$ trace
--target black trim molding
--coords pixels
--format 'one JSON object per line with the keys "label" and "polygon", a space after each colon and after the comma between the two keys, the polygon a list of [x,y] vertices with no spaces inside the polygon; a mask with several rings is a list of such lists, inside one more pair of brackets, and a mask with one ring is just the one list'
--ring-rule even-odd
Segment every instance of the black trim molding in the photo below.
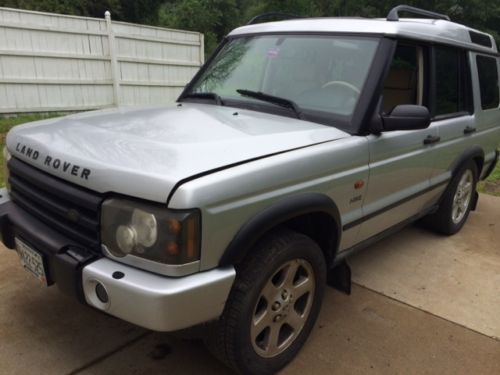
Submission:
{"label": "black trim molding", "polygon": [[336,228],[332,228],[336,233],[335,243],[332,244],[332,252],[337,251],[341,235],[340,230],[340,214],[336,205],[328,196],[318,193],[301,193],[301,194],[290,196],[285,198],[261,212],[244,224],[233,239],[224,253],[219,263],[219,266],[232,265],[239,263],[246,255],[263,235],[283,223],[291,219],[304,215],[314,213],[324,213],[330,216],[335,223]]}
{"label": "black trim molding", "polygon": [[429,187],[419,192],[402,199],[372,213],[364,216],[352,222],[345,224],[342,229],[344,231],[351,229],[371,219],[384,213],[405,203],[429,192],[442,186],[447,184],[451,180],[447,179],[447,180],[441,182],[435,185]]}

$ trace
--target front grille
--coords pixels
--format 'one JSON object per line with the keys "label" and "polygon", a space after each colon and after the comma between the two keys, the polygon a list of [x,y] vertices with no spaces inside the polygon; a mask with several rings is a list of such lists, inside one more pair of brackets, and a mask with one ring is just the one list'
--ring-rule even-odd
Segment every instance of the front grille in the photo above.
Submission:
{"label": "front grille", "polygon": [[10,172],[9,181],[11,188],[10,196],[13,202],[55,230],[76,242],[98,251],[100,246],[100,206],[104,196],[49,175],[13,157],[7,164]]}

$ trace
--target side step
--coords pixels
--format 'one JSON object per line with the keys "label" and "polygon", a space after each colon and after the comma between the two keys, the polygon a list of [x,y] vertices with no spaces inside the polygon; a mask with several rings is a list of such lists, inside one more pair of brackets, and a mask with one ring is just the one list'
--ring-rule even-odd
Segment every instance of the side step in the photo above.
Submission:
{"label": "side step", "polygon": [[332,287],[350,296],[351,292],[351,270],[346,260],[343,260],[334,267],[328,271],[327,278],[327,284]]}

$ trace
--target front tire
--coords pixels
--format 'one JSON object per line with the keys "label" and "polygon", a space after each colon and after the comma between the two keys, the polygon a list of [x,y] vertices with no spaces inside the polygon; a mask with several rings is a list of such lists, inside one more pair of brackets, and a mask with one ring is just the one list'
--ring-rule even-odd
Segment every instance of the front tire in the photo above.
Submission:
{"label": "front tire", "polygon": [[222,316],[213,326],[208,339],[208,347],[216,356],[230,367],[242,374],[273,374],[289,363],[302,347],[311,332],[320,310],[326,281],[326,267],[324,255],[318,245],[307,236],[286,230],[280,230],[265,237],[254,247],[247,259],[237,266],[237,276]]}
{"label": "front tire", "polygon": [[454,177],[451,182],[436,213],[424,219],[426,226],[439,233],[447,235],[452,235],[456,233],[462,228],[466,221],[473,205],[478,177],[478,169],[476,164],[473,160],[469,160],[459,171]]}

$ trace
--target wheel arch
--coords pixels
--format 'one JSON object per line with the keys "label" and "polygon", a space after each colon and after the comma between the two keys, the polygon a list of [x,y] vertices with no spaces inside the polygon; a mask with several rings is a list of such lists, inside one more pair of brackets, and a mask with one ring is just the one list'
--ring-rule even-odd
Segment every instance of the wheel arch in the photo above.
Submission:
{"label": "wheel arch", "polygon": [[[465,150],[454,162],[450,167],[451,175],[451,181],[453,180],[467,162],[472,161],[476,164],[477,170],[477,177],[479,181],[484,163],[485,155],[483,149],[476,145]],[[473,197],[472,210],[473,211],[476,209],[479,197],[479,193],[475,192]],[[450,183],[447,188],[443,193],[439,201],[439,205],[441,205],[444,198],[447,193],[449,193]]]}
{"label": "wheel arch", "polygon": [[453,163],[450,168],[451,173],[453,178],[458,173],[465,163],[472,159],[475,162],[478,169],[478,178],[481,174],[484,162],[485,156],[483,149],[479,146],[476,145],[469,148],[462,153]]}
{"label": "wheel arch", "polygon": [[233,265],[239,263],[247,256],[254,245],[267,233],[280,226],[284,226],[308,236],[318,244],[323,251],[328,266],[332,265],[340,242],[341,232],[340,212],[333,200],[324,194],[316,193],[303,193],[287,197],[258,213],[244,224],[239,230],[226,249],[219,262],[219,266]]}

